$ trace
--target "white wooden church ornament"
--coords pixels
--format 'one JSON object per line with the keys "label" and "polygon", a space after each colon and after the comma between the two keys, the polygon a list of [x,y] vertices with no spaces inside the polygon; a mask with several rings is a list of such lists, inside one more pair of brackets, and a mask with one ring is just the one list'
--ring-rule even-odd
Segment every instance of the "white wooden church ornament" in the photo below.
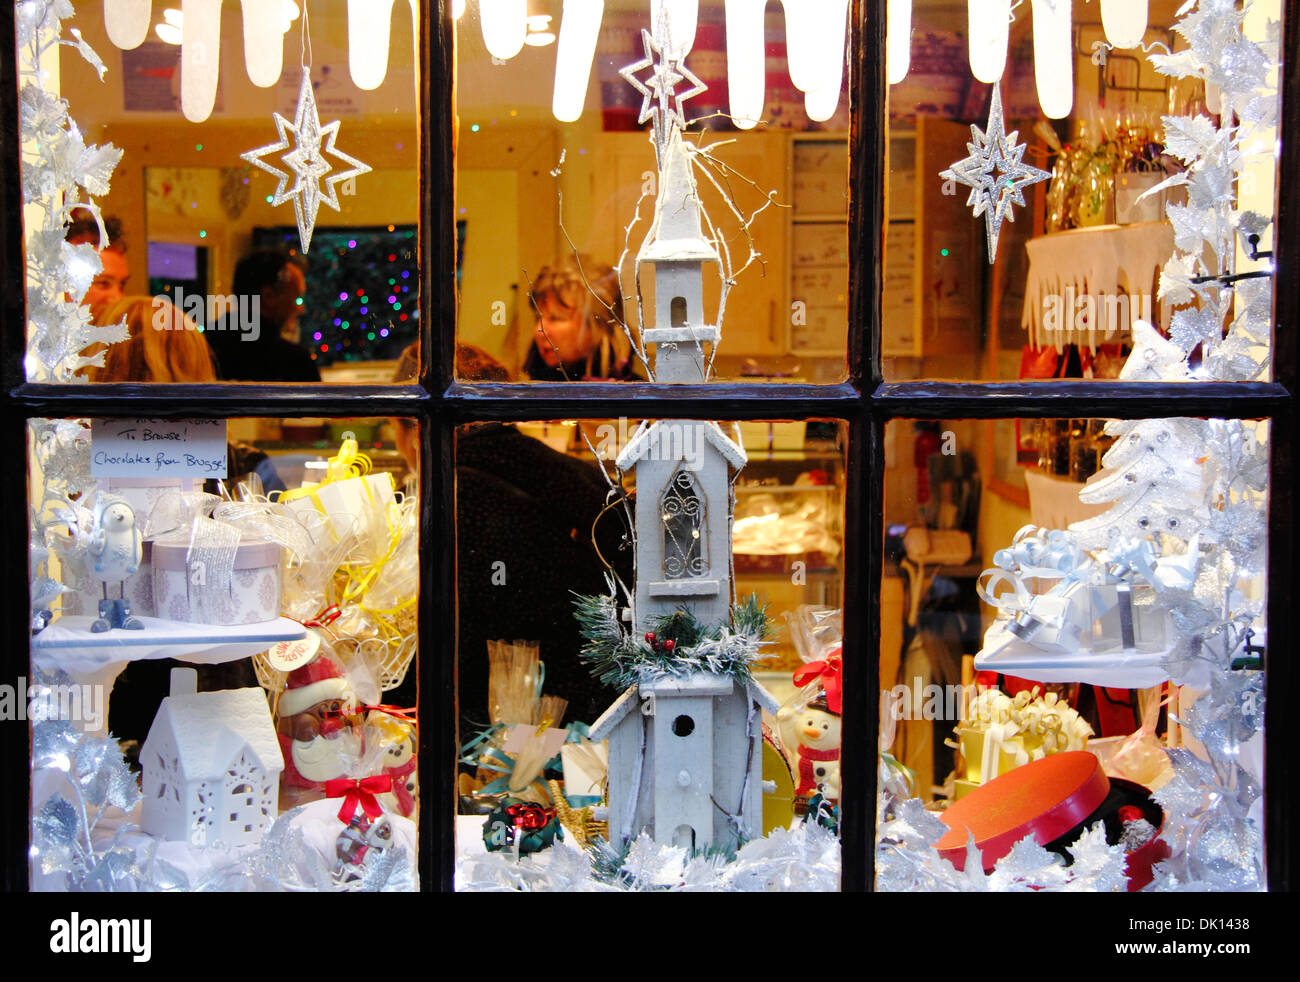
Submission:
{"label": "white wooden church ornament", "polygon": [[276,818],[280,773],[283,769],[283,759],[265,695],[261,687],[198,693],[195,669],[177,668],[171,672],[171,694],[163,700],[140,752],[143,775],[142,828],[150,835],[203,847],[219,842],[231,847],[257,843]]}
{"label": "white wooden church ornament", "polygon": [[[609,840],[618,847],[647,830],[658,843],[700,849],[711,846],[735,846],[740,839],[762,835],[761,709],[774,713],[779,702],[751,679],[703,669],[649,675],[628,689],[591,727],[591,741],[609,740]],[[672,656],[673,642],[655,640],[655,624],[685,611],[703,625],[732,625],[732,483],[747,459],[736,430],[728,434],[715,422],[695,420],[659,420],[643,423],[615,462],[620,472],[636,471],[637,575],[633,634]],[[654,224],[636,263],[654,270],[653,326],[644,330],[646,346],[655,348],[654,376],[659,383],[699,383],[707,378],[703,343],[717,344],[720,329],[703,321],[703,265],[720,261],[715,248],[702,234],[699,202],[681,132],[684,122],[675,83],[689,79],[669,53],[666,18],[660,18],[654,39],[643,31],[647,55],[656,55],[650,85],[637,85],[654,120],[659,176]],[[643,64],[623,70],[630,80]]]}

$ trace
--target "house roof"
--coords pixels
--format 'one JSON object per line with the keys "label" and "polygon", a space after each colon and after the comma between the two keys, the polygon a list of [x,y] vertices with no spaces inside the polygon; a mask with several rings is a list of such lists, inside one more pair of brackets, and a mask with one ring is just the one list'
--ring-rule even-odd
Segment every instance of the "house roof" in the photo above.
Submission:
{"label": "house roof", "polygon": [[661,168],[653,222],[646,244],[637,258],[637,262],[674,260],[687,261],[720,261],[716,249],[703,235],[700,218],[700,203],[688,153],[679,129],[674,128],[666,148]]}
{"label": "house roof", "polygon": [[173,733],[183,776],[188,781],[214,778],[225,772],[247,748],[266,772],[283,771],[283,758],[264,692],[261,688],[251,688],[171,695],[164,699],[150,729],[148,744],[160,727]]}
{"label": "house roof", "polygon": [[[639,707],[638,691],[642,686],[632,685],[596,720],[589,730],[589,739],[594,742],[607,739],[622,720]],[[665,679],[646,685],[656,696],[674,694],[717,695],[714,683],[725,677],[702,674],[692,678],[674,679]],[[781,703],[759,683],[752,679],[746,685],[747,694],[761,708],[775,715]]]}
{"label": "house roof", "polygon": [[[656,432],[666,421],[680,426],[688,420],[656,421],[642,422],[627,445],[615,460],[618,470],[628,471],[644,457],[657,443]],[[717,423],[705,422],[702,429],[706,441],[736,470],[740,470],[748,460],[740,440],[738,428],[733,428],[733,437],[728,437]]]}
{"label": "house roof", "polygon": [[638,686],[634,685],[628,688],[592,725],[589,730],[589,739],[594,742],[598,742],[609,737],[619,722],[640,705],[637,696]]}

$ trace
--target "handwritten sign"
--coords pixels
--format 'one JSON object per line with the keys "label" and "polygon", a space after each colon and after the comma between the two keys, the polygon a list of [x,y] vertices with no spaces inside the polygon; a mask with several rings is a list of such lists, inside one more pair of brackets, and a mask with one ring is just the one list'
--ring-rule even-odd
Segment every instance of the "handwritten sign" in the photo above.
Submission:
{"label": "handwritten sign", "polygon": [[227,476],[227,425],[225,420],[161,420],[132,418],[104,420],[97,419],[92,422],[91,457],[91,475],[96,477],[178,477],[223,478]]}

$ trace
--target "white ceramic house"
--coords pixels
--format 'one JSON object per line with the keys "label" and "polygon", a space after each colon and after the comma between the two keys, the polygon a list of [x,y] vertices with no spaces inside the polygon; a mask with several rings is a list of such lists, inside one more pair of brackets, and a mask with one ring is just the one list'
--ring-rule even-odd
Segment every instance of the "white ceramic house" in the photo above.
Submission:
{"label": "white ceramic house", "polygon": [[229,846],[256,844],[277,816],[279,776],[284,762],[265,695],[261,687],[198,693],[196,671],[180,668],[171,671],[171,694],[163,700],[139,755],[143,772],[142,828],[151,835],[204,847],[219,841]]}
{"label": "white ceramic house", "polygon": [[[594,723],[591,740],[609,739],[609,839],[618,847],[647,830],[656,842],[696,848],[731,845],[762,833],[761,709],[775,713],[779,702],[756,683],[704,672],[632,686]],[[735,427],[730,435],[714,421],[659,420],[642,424],[616,461],[619,470],[636,474],[637,571],[634,630],[639,638],[662,617],[687,609],[708,628],[730,620],[733,599],[732,562],[733,480],[747,459]],[[653,346],[655,381],[662,383],[700,383],[707,377],[704,343],[717,344],[720,329],[703,323],[703,264],[718,263],[718,254],[702,234],[699,200],[679,127],[672,126],[660,157],[659,186],[653,230],[637,260],[638,268],[654,267],[654,323],[642,333],[648,348]]]}

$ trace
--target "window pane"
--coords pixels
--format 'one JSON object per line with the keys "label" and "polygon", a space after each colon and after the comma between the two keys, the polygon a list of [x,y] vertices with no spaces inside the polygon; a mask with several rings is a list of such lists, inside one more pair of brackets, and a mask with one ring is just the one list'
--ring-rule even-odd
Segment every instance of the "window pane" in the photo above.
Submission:
{"label": "window pane", "polygon": [[[474,890],[523,885],[532,889],[564,889],[564,880],[610,879],[636,889],[631,877],[601,871],[612,855],[593,841],[598,835],[620,854],[644,832],[651,861],[664,873],[674,860],[666,848],[741,854],[735,861],[692,880],[697,889],[838,888],[838,846],[830,833],[799,827],[820,789],[828,824],[839,797],[839,655],[843,560],[844,432],[827,420],[718,424],[681,420],[588,420],[466,426],[458,435],[456,457],[460,743],[457,889]],[[516,840],[522,853],[540,852],[535,876],[514,865]],[[551,845],[550,814],[563,826],[568,843]],[[745,840],[780,835],[745,852]],[[759,644],[763,610],[771,643]],[[527,813],[535,824],[515,828],[514,817]],[[772,858],[758,863],[756,850],[771,847]]]}
{"label": "window pane", "polygon": [[[91,210],[28,209],[29,252],[34,256],[33,285],[49,305],[81,300],[97,325],[127,324],[130,339],[113,341],[103,365],[80,366],[78,351],[100,352],[115,334],[85,329],[61,346],[55,341],[73,329],[58,310],[32,307],[35,358],[28,358],[28,376],[120,381],[393,382],[403,351],[417,339],[420,321],[418,246],[419,197],[417,28],[407,4],[394,5],[390,29],[379,21],[349,27],[344,3],[317,4],[303,17],[300,3],[193,4],[187,26],[180,10],[154,5],[152,19],[133,22],[133,5],[79,3],[62,36],[77,28],[107,66],[104,77],[70,45],[46,55],[45,99],[63,97],[85,143],[119,149],[122,154],[89,152],[49,170],[67,137],[56,114],[24,113],[24,159],[30,187],[100,209],[106,241]],[[80,185],[54,188],[87,170]],[[32,52],[24,43],[20,63]]]}
{"label": "window pane", "polygon": [[32,729],[33,890],[284,890],[415,889],[418,786],[415,724],[418,569],[417,500],[401,492],[418,468],[414,422],[382,419],[62,420],[31,421],[33,636],[26,702]]}
{"label": "window pane", "polygon": [[[992,889],[1184,889],[1215,891],[1263,888],[1262,773],[1269,438],[1267,421],[1173,418],[1148,420],[892,421],[886,432],[885,557],[882,585],[881,719],[888,804],[877,832],[878,889],[948,889],[968,860],[965,828],[972,828]],[[1047,853],[1016,843],[1030,835]],[[1042,461],[1018,450],[1028,440]],[[942,860],[926,852],[936,840]]]}
{"label": "window pane", "polygon": [[[680,381],[657,368],[648,329],[694,328],[688,339],[710,353],[710,377],[839,382],[845,375],[848,276],[847,241],[848,126],[847,4],[830,2],[823,13],[800,9],[790,26],[779,8],[701,1],[693,26],[672,21],[669,38],[692,36],[684,67],[693,74],[675,84],[686,125],[681,163],[659,162],[650,136],[659,104],[637,90],[655,82],[648,63],[625,77],[619,71],[647,57],[642,31],[654,29],[647,0],[622,0],[601,5],[573,4],[552,19],[539,15],[512,27],[508,11],[470,3],[457,22],[457,215],[460,342],[483,349],[505,365],[514,381],[654,377]],[[716,360],[711,359],[725,280],[727,285]],[[683,266],[693,266],[694,286],[676,287]],[[798,85],[824,87],[807,98]],[[703,90],[686,97],[696,77]],[[667,4],[680,12],[696,4]]]}
{"label": "window pane", "polygon": [[[974,380],[1118,378],[1141,321],[1154,325],[1193,361],[1190,379],[1267,380],[1268,359],[1235,360],[1242,349],[1261,355],[1272,334],[1267,279],[1240,279],[1233,294],[1216,278],[1271,271],[1272,217],[1276,171],[1277,29],[1282,3],[1254,3],[1244,22],[1246,72],[1179,77],[1187,67],[1219,62],[1216,45],[1238,35],[1232,24],[1216,35],[1176,30],[1176,4],[1151,4],[1148,27],[1118,23],[1147,10],[1148,4],[1116,4],[1107,30],[1095,4],[1017,4],[1007,30],[1008,1],[974,0],[968,5],[920,1],[912,5],[909,66],[895,60],[889,87],[882,353],[886,378]],[[999,127],[1007,136],[1001,165],[985,158]],[[1170,47],[1180,54],[1169,75],[1156,71]],[[1212,133],[1232,134],[1235,140],[1213,145]],[[981,174],[1010,184],[984,187]],[[908,28],[901,20],[889,24],[896,37]],[[1232,112],[1251,121],[1237,129]]]}

